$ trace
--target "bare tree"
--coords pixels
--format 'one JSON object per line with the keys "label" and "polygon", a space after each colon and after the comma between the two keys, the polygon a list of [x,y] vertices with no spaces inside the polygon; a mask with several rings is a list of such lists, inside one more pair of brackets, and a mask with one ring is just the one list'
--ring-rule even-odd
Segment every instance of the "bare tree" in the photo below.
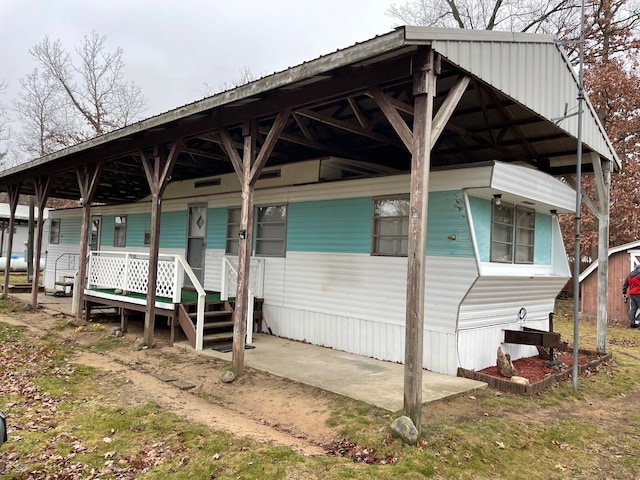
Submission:
{"label": "bare tree", "polygon": [[579,19],[579,4],[573,0],[552,0],[548,1],[530,0],[411,0],[400,4],[394,4],[387,10],[387,14],[405,24],[453,28],[514,31],[557,34],[565,32],[568,25],[576,26]]}
{"label": "bare tree", "polygon": [[209,96],[219,92],[228,90],[250,83],[263,75],[254,73],[248,66],[244,66],[239,69],[238,76],[233,79],[220,82],[217,89],[212,87],[208,83],[204,82],[204,95]]}
{"label": "bare tree", "polygon": [[70,114],[70,108],[60,84],[46,71],[42,72],[37,67],[33,72],[20,80],[21,90],[17,99],[14,103],[14,107],[22,126],[22,130],[17,139],[17,143],[24,153],[32,158],[39,157],[78,142],[80,139],[74,136],[74,131],[80,130],[80,127]]}
{"label": "bare tree", "polygon": [[[61,105],[70,106],[67,128],[54,134],[62,136],[73,133],[70,139],[73,142],[100,135],[125,126],[136,120],[143,110],[146,101],[137,83],[124,81],[122,51],[121,47],[112,52],[106,50],[106,37],[98,35],[95,31],[85,36],[76,49],[77,58],[75,62],[58,39],[53,42],[47,37],[28,51],[40,67],[36,80],[40,88],[39,95],[45,94],[48,89],[59,98],[54,101]],[[75,130],[80,123],[76,119],[81,119],[84,128]],[[25,80],[27,84],[34,86],[33,81]],[[66,141],[57,140],[64,145]],[[56,84],[55,90],[52,83]]]}
{"label": "bare tree", "polygon": [[[3,148],[3,144],[9,140],[10,135],[9,120],[7,112],[4,105],[0,100],[0,167],[3,167],[6,159],[8,148],[6,145]],[[7,87],[6,83],[3,79],[0,83],[0,95],[3,95],[5,92]]]}

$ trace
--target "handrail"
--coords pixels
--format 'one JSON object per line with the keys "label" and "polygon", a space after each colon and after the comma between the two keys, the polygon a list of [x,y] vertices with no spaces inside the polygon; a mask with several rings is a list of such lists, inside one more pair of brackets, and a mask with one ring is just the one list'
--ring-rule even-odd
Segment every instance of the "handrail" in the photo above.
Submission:
{"label": "handrail", "polygon": [[203,350],[204,322],[204,314],[206,293],[189,264],[187,263],[185,257],[177,255],[176,257],[198,294],[198,296],[196,326],[196,341],[195,350]]}
{"label": "handrail", "polygon": [[[249,281],[248,286],[248,294],[246,328],[246,343],[251,344],[252,342],[254,307],[254,302],[257,295]],[[236,268],[227,257],[223,257],[221,279],[221,300],[228,300],[229,292],[227,281],[228,272],[230,271],[235,275],[237,283],[237,279],[238,273]],[[263,267],[262,258],[258,263],[259,270],[257,282],[258,282],[258,286],[262,291],[263,279]]]}

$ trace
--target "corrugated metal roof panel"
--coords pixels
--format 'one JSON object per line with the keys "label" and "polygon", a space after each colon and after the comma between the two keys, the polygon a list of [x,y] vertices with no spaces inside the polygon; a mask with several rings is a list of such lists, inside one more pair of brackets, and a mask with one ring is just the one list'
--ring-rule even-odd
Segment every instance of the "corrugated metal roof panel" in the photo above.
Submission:
{"label": "corrugated metal roof panel", "polygon": [[[577,138],[578,126],[578,116],[573,116],[562,119],[565,113],[565,103],[575,98],[575,105],[567,105],[569,112],[577,111],[578,85],[577,77],[567,58],[550,36],[529,34],[506,34],[502,32],[488,32],[436,31],[429,29],[416,30],[406,28],[406,40],[431,38],[431,47],[454,64],[500,91],[510,98],[551,122],[556,122],[561,129]],[[599,121],[593,107],[586,101],[583,119],[583,142],[604,157],[615,161],[620,167],[620,162]]]}

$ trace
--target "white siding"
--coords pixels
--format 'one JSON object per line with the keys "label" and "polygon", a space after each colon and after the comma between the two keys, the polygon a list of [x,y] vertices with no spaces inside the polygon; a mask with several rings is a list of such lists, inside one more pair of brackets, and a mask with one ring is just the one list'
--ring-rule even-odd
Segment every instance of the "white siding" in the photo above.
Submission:
{"label": "white siding", "polygon": [[[285,305],[289,308],[312,311],[341,316],[347,315],[385,323],[404,324],[404,300],[406,289],[406,258],[378,257],[367,255],[288,252],[286,263],[286,277],[284,281]],[[269,283],[265,278],[265,286]]]}
{"label": "white siding", "polygon": [[454,333],[456,329],[459,305],[465,297],[469,289],[477,279],[478,275],[475,259],[471,258],[437,257],[426,257],[425,306],[425,329],[447,333]]}
{"label": "white siding", "polygon": [[462,330],[497,325],[503,325],[518,321],[518,313],[523,306],[527,312],[527,322],[548,319],[548,314],[553,311],[555,298],[557,294],[566,283],[567,279],[563,277],[485,277],[478,278],[461,305],[458,329]]}
{"label": "white siding", "polygon": [[[289,252],[286,259],[267,259],[265,267],[265,317],[275,333],[282,336],[394,362],[404,362],[404,351],[406,288],[406,258],[380,257],[367,255]],[[455,333],[458,305],[477,276],[474,258],[458,258],[426,257],[424,367],[437,372],[455,375],[457,366]],[[279,285],[285,285],[282,293]]]}
{"label": "white siding", "polygon": [[556,206],[561,210],[571,212],[575,211],[575,190],[545,173],[535,169],[521,167],[500,162],[494,162],[491,185],[495,189],[514,194],[534,201]]}

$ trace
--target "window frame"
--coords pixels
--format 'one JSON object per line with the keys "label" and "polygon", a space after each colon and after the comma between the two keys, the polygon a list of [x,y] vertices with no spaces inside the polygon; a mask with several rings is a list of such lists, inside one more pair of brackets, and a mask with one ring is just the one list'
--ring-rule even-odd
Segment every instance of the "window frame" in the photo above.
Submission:
{"label": "window frame", "polygon": [[[287,245],[288,210],[288,204],[284,203],[256,206],[254,213],[254,235],[255,239],[254,248],[254,252],[255,256],[268,257],[286,257]],[[265,222],[261,221],[261,211],[271,208],[284,208],[283,222]],[[267,237],[263,236],[263,230],[268,225],[272,226],[276,224],[282,225],[282,237]],[[265,252],[260,247],[268,242],[270,243],[277,242],[281,242],[281,248],[278,253]]]}
{"label": "window frame", "polygon": [[[372,201],[372,221],[371,244],[371,256],[377,256],[402,257],[408,257],[408,226],[409,216],[408,211],[410,203],[410,195],[406,194],[400,194],[396,195],[390,195],[374,197]],[[384,201],[386,200],[403,200],[407,202],[407,215],[397,216],[376,216],[376,202]],[[380,218],[393,219],[406,219],[407,225],[407,230],[406,234],[384,235],[377,233]],[[397,244],[394,253],[385,252],[381,252],[379,242],[380,238],[395,239]],[[402,245],[406,245],[406,251],[403,252]],[[399,228],[403,229],[402,224]],[[397,245],[401,247],[399,249]]]}
{"label": "window frame", "polygon": [[[128,223],[127,215],[116,215],[114,218],[114,229],[113,246],[122,248],[126,247],[127,221]],[[123,234],[120,236],[117,234],[119,230],[123,230]],[[118,219],[124,219],[123,223],[118,224]],[[121,240],[121,243],[116,240]]]}
{"label": "window frame", "polygon": [[[498,203],[495,199],[492,201],[491,216],[490,247],[490,254],[489,258],[492,263],[523,265],[533,265],[535,260],[535,210],[530,208],[514,204],[506,203],[502,201]],[[496,210],[502,208],[512,208],[511,223],[499,222],[496,219]],[[497,258],[496,245],[509,246],[510,252],[510,260],[502,259]],[[496,231],[498,226],[503,227],[507,226],[510,233],[510,241],[496,239],[497,235]],[[527,255],[527,260],[519,260],[519,253],[523,248],[530,250],[530,255]],[[531,213],[533,216],[531,224],[521,222],[521,213],[525,214],[522,218],[527,218]],[[531,238],[531,242],[522,240],[527,237]]]}
{"label": "window frame", "polygon": [[[238,255],[239,249],[239,241],[240,219],[241,207],[228,207],[227,210],[226,236],[225,243],[225,255]],[[237,212],[237,222],[231,222],[232,218],[231,217],[232,212]],[[235,251],[231,247],[231,246],[235,246]]]}
{"label": "window frame", "polygon": [[[59,244],[60,242],[60,235],[61,219],[51,219],[50,225],[49,236],[49,244]],[[57,228],[54,227],[54,225],[57,225]],[[55,236],[54,234],[55,231]]]}

